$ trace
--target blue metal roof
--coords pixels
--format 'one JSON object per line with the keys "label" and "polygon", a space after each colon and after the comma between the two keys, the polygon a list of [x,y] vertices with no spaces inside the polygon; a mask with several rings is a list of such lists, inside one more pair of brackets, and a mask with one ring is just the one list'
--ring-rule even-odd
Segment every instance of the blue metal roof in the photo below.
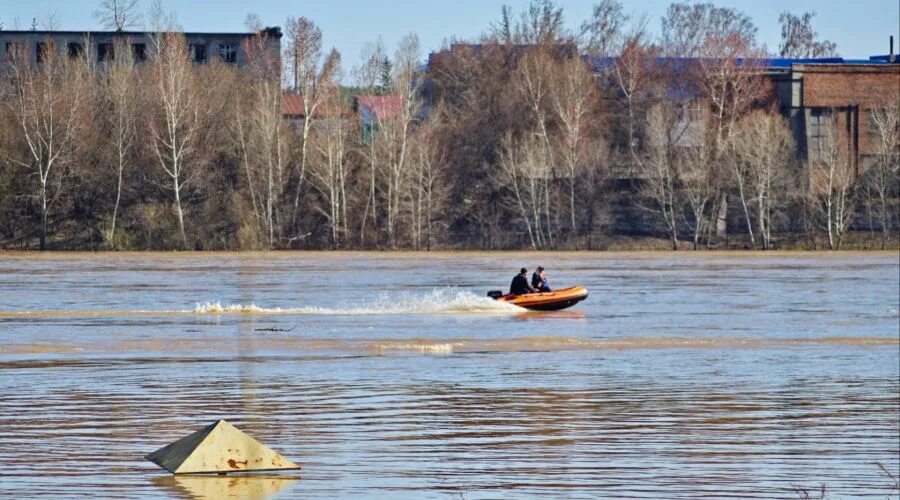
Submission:
{"label": "blue metal roof", "polygon": [[[873,56],[868,59],[846,59],[839,57],[817,58],[779,58],[751,59],[746,61],[758,67],[769,69],[789,69],[796,64],[895,64],[900,63],[900,59],[895,58],[892,62],[888,56]],[[669,65],[677,74],[702,60],[697,58],[671,57],[658,57],[654,60],[661,65]],[[616,57],[597,57],[583,56],[586,61],[590,63],[595,71],[611,68],[615,65]],[[744,63],[744,59],[738,58],[739,65]]]}
{"label": "blue metal roof", "polygon": [[763,59],[764,63],[763,66],[769,68],[783,68],[788,69],[795,64],[845,64],[845,59],[838,57],[834,57],[830,58],[777,58]]}

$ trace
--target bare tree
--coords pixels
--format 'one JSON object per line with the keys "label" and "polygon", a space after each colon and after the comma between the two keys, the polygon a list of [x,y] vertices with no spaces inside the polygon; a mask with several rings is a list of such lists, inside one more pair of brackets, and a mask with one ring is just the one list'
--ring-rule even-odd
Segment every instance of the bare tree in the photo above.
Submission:
{"label": "bare tree", "polygon": [[413,247],[417,250],[431,250],[435,240],[435,230],[438,221],[436,215],[445,201],[447,193],[442,167],[447,164],[447,154],[439,142],[438,133],[443,114],[440,109],[432,111],[427,121],[419,128],[415,142],[416,156],[413,168],[412,216],[413,220]]}
{"label": "bare tree", "polygon": [[565,175],[569,181],[569,213],[571,237],[577,241],[578,228],[576,218],[576,185],[580,172],[584,168],[587,157],[587,136],[591,113],[595,105],[595,85],[591,73],[580,58],[573,58],[562,61],[557,68],[557,77],[550,91],[552,104],[559,122],[560,147],[565,169]]}
{"label": "bare tree", "polygon": [[57,12],[48,12],[33,20],[33,31],[38,28],[44,31],[56,31],[60,29],[61,23],[61,18]]}
{"label": "bare tree", "polygon": [[639,140],[640,132],[643,127],[642,113],[658,81],[654,74],[659,65],[654,64],[658,51],[648,43],[647,22],[646,18],[637,18],[632,24],[625,36],[621,53],[615,60],[612,72],[613,79],[624,100],[625,114],[624,120],[625,146],[628,152],[629,177],[633,179],[640,166],[642,158]]}
{"label": "bare tree", "polygon": [[319,108],[327,95],[319,90],[323,82],[330,81],[336,62],[333,52],[323,62],[321,52],[322,34],[320,28],[307,18],[302,17],[298,19],[289,18],[286,24],[286,37],[285,54],[293,90],[300,95],[303,107],[304,118],[300,132],[300,149],[296,180],[292,219],[296,218],[304,180],[306,175],[307,158],[313,121]]}
{"label": "bare tree", "polygon": [[563,8],[557,5],[551,0],[531,0],[527,7],[520,13],[519,21],[513,21],[512,9],[504,5],[501,10],[501,20],[499,25],[492,25],[493,35],[502,42],[508,44],[550,45],[562,42],[571,38],[565,27],[563,12]]}
{"label": "bare tree", "polygon": [[625,13],[621,2],[617,0],[603,0],[593,6],[592,15],[590,19],[581,24],[581,37],[583,41],[585,51],[591,55],[604,57],[619,53],[621,48],[623,30],[630,17]]}
{"label": "bare tree", "polygon": [[[679,190],[690,213],[691,219],[687,221],[693,229],[692,241],[693,249],[697,251],[700,247],[700,238],[707,228],[709,221],[709,214],[715,193],[710,174],[710,160],[708,155],[712,152],[702,144],[687,146],[676,144],[676,148],[672,155],[676,172]],[[677,128],[691,126],[680,120],[673,125]]]}
{"label": "bare tree", "polygon": [[646,208],[656,213],[663,219],[673,250],[678,250],[678,223],[680,211],[676,188],[678,175],[676,161],[677,150],[682,130],[676,127],[676,113],[666,102],[654,105],[649,114],[647,126],[647,145],[644,159],[641,163],[643,182],[642,195],[652,202],[654,206]]}
{"label": "bare tree", "polygon": [[147,30],[153,33],[160,34],[167,31],[178,31],[177,15],[172,11],[166,11],[161,0],[153,0],[146,15],[146,26]]}
{"label": "bare tree", "polygon": [[322,33],[320,28],[310,19],[303,17],[297,18],[289,17],[285,24],[285,40],[284,57],[286,68],[287,85],[291,89],[298,92],[314,87],[319,64],[322,57]]}
{"label": "bare tree", "polygon": [[756,111],[741,119],[738,123],[734,138],[732,166],[740,200],[752,246],[757,247],[756,234],[760,239],[759,245],[765,250],[772,247],[772,234],[775,214],[786,194],[790,178],[788,172],[792,170],[795,147],[791,132],[785,120],[774,113],[763,111]]}
{"label": "bare tree", "polygon": [[890,200],[900,194],[900,146],[900,104],[895,100],[889,100],[881,107],[870,109],[870,127],[875,136],[875,148],[877,155],[877,160],[865,175],[865,185],[870,194],[867,201],[870,205],[874,205],[875,211],[878,215],[881,232],[881,246],[883,250],[886,246],[887,234],[891,225],[891,214],[896,213],[896,209],[892,209]]}
{"label": "bare tree", "polygon": [[149,123],[150,135],[153,150],[161,167],[170,180],[174,199],[180,239],[183,247],[188,246],[184,223],[184,216],[182,204],[182,190],[196,172],[196,165],[191,163],[191,156],[195,151],[201,124],[199,104],[195,91],[195,76],[184,35],[179,33],[162,33],[155,38],[158,56],[153,60],[151,68],[154,90],[155,112]]}
{"label": "bare tree", "polygon": [[276,247],[279,208],[287,185],[287,177],[285,155],[285,133],[281,110],[280,57],[270,49],[268,35],[263,31],[257,31],[257,35],[245,43],[248,64],[246,69],[248,80],[246,99],[239,99],[234,109],[233,124],[256,221],[268,249]]}
{"label": "bare tree", "polygon": [[514,202],[520,217],[525,224],[532,249],[541,249],[546,247],[549,239],[544,228],[542,213],[547,185],[546,180],[551,174],[547,157],[548,151],[540,138],[533,134],[528,134],[518,140],[508,133],[501,142],[498,158],[497,173],[500,185],[507,186],[512,192]]}
{"label": "bare tree", "polygon": [[136,138],[136,121],[138,106],[137,97],[137,75],[131,48],[126,41],[118,41],[114,49],[115,57],[105,75],[103,88],[108,110],[106,114],[110,133],[108,137],[112,146],[116,176],[116,195],[110,225],[105,236],[109,245],[115,248],[115,234],[117,218],[122,197],[123,175],[131,160]]}
{"label": "bare tree", "polygon": [[[377,231],[378,223],[378,206],[376,194],[376,188],[378,153],[377,135],[375,133],[375,122],[369,124],[370,130],[363,130],[364,140],[360,148],[369,166],[368,177],[368,194],[364,211],[360,221],[359,237],[360,245],[365,245],[365,230],[369,215],[371,212],[373,226]],[[361,53],[362,64],[354,70],[358,86],[371,94],[375,92],[380,73],[381,63],[385,58],[383,42],[379,39],[374,42],[366,44]]]}
{"label": "bare tree", "polygon": [[805,12],[799,16],[793,14],[786,10],[778,17],[781,25],[781,41],[779,47],[779,53],[781,57],[792,58],[804,58],[837,57],[837,44],[827,40],[818,40],[818,34],[812,29],[812,20],[816,12]]}
{"label": "bare tree", "polygon": [[46,249],[48,230],[48,218],[52,203],[62,188],[62,171],[71,160],[76,148],[80,114],[83,108],[82,99],[85,87],[83,67],[69,60],[51,40],[47,39],[38,47],[41,64],[35,64],[30,60],[24,47],[14,48],[8,66],[12,96],[6,102],[19,129],[27,152],[24,156],[10,158],[14,163],[33,171],[38,180],[37,199],[41,218],[40,249]]}
{"label": "bare tree", "polygon": [[855,211],[855,174],[846,142],[841,136],[840,122],[837,115],[833,111],[823,127],[821,141],[814,150],[810,163],[810,172],[813,203],[818,209],[820,225],[826,232],[829,249],[839,250]]}
{"label": "bare tree", "polygon": [[705,113],[705,138],[704,143],[707,174],[713,192],[712,223],[708,225],[709,230],[708,245],[712,238],[712,233],[722,236],[726,231],[727,198],[725,182],[728,177],[728,169],[724,166],[726,154],[730,147],[735,122],[744,115],[772,89],[760,66],[766,54],[756,45],[755,36],[756,29],[746,15],[735,10],[713,8],[699,27],[695,27],[702,38],[689,52],[698,57],[697,63],[691,70],[682,91],[690,92],[690,86],[695,84],[699,87],[710,113]]}
{"label": "bare tree", "polygon": [[395,53],[393,64],[393,93],[399,100],[399,110],[381,124],[384,143],[387,149],[385,160],[386,173],[387,223],[388,241],[392,247],[396,246],[399,218],[403,210],[402,202],[408,191],[408,184],[411,167],[411,155],[413,144],[413,123],[419,113],[421,102],[419,84],[415,72],[420,52],[419,40],[417,35],[410,33],[401,40]]}
{"label": "bare tree", "polygon": [[310,163],[310,172],[313,187],[318,191],[324,200],[324,207],[316,207],[327,221],[330,228],[332,248],[337,248],[341,246],[347,232],[347,203],[349,126],[342,112],[343,102],[340,86],[342,75],[339,53],[333,48],[330,58],[335,61],[330,81],[321,83],[320,90],[325,97],[324,103],[326,115],[320,119],[320,135],[314,142],[317,154]]}
{"label": "bare tree", "polygon": [[112,29],[116,31],[123,31],[140,25],[139,0],[102,0],[98,9],[93,13],[95,18],[105,29]]}
{"label": "bare tree", "polygon": [[249,13],[245,16],[244,25],[249,31],[256,32],[262,31],[264,27],[260,18],[257,13]]}
{"label": "bare tree", "polygon": [[[700,249],[700,239],[708,225],[713,198],[716,194],[710,155],[715,152],[709,146],[704,133],[708,120],[701,104],[696,100],[675,101],[670,98],[664,104],[660,104],[660,112],[664,114],[670,128],[665,138],[668,143],[659,142],[659,136],[653,141],[662,144],[668,144],[670,167],[674,170],[677,194],[672,198],[683,200],[675,206],[681,205],[681,215],[692,228],[693,250]],[[677,214],[678,210],[673,210],[673,215]]]}
{"label": "bare tree", "polygon": [[755,40],[757,29],[749,16],[732,8],[717,7],[711,3],[684,3],[671,3],[662,21],[661,43],[665,55],[673,56],[694,57],[702,56],[703,49],[709,38],[723,40],[729,38],[751,41]]}
{"label": "bare tree", "polygon": [[[514,85],[527,110],[533,134],[540,139],[539,144],[545,150],[538,156],[547,162],[548,175],[538,177],[536,182],[541,182],[545,185],[540,192],[544,195],[542,211],[547,241],[540,241],[542,231],[538,231],[540,245],[553,246],[555,235],[553,230],[549,184],[553,177],[556,161],[550,123],[553,118],[553,109],[550,96],[556,65],[550,53],[542,47],[522,57],[513,78]],[[539,157],[532,155],[532,160]]]}

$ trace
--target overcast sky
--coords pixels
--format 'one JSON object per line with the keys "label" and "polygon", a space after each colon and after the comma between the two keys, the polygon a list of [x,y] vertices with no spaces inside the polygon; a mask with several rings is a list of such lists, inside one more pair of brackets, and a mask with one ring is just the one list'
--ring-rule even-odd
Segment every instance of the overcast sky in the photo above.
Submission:
{"label": "overcast sky", "polygon": [[[526,0],[256,0],[251,2],[235,0],[210,0],[188,1],[163,0],[164,7],[176,13],[180,24],[188,31],[243,31],[246,14],[256,13],[264,24],[281,26],[288,16],[307,16],[322,28],[326,47],[335,46],[342,54],[347,68],[356,64],[364,44],[381,36],[391,53],[394,45],[405,33],[416,32],[421,40],[424,58],[428,52],[439,49],[444,41],[453,36],[464,39],[474,37],[488,28],[499,16],[501,5],[508,4],[517,10],[528,4]],[[889,34],[900,40],[900,0],[716,0],[715,5],[738,8],[752,17],[759,29],[759,39],[772,51],[776,51],[780,38],[779,15],[789,3],[791,12],[818,11],[814,26],[820,37],[837,42],[839,53],[846,58],[867,58],[871,55],[887,53]],[[73,30],[101,29],[91,14],[101,0],[0,0],[0,20],[6,29],[28,29],[34,17],[40,22],[52,13],[57,17],[62,29]],[[670,0],[623,1],[627,12],[650,15],[650,27],[656,32]],[[557,2],[564,7],[567,24],[574,29],[589,16],[595,0],[565,0]],[[148,8],[151,0],[142,0],[142,8]]]}

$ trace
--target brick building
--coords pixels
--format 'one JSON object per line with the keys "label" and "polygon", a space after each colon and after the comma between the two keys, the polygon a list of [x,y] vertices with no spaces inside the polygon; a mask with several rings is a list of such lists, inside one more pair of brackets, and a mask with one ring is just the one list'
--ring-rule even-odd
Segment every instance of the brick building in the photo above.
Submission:
{"label": "brick building", "polygon": [[850,61],[792,64],[787,72],[773,73],[772,77],[778,89],[778,98],[781,111],[789,119],[801,159],[814,161],[818,157],[825,131],[823,127],[834,126],[839,127],[839,138],[845,140],[854,172],[860,176],[876,159],[875,132],[871,117],[872,111],[900,101],[900,64],[873,58],[871,62],[861,61]]}

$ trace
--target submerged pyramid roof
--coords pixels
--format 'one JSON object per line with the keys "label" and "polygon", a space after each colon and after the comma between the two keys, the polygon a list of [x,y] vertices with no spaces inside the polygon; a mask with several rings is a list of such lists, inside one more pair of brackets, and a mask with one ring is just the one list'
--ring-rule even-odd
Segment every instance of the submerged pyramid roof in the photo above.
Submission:
{"label": "submerged pyramid roof", "polygon": [[224,420],[220,420],[145,456],[146,459],[175,474],[236,472],[241,471],[264,471],[301,469],[298,465],[233,426]]}

